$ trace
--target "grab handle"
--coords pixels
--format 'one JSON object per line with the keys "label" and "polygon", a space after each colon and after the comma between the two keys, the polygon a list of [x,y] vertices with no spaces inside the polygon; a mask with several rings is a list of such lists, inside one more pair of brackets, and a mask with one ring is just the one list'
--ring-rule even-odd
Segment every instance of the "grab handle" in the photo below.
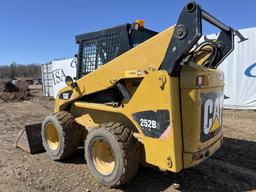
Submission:
{"label": "grab handle", "polygon": [[211,15],[205,11],[201,9],[201,15],[203,19],[215,26],[224,31],[228,32],[232,29],[226,25]]}

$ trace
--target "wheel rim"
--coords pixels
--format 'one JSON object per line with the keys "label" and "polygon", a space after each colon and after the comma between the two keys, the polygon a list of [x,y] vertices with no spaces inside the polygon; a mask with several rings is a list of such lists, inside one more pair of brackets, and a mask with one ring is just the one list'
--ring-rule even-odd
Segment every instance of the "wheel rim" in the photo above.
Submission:
{"label": "wheel rim", "polygon": [[57,130],[53,124],[52,123],[48,123],[45,130],[47,143],[51,150],[56,150],[59,146],[59,139]]}
{"label": "wheel rim", "polygon": [[98,139],[94,141],[92,145],[92,155],[93,163],[96,169],[100,174],[105,175],[109,175],[114,171],[115,165],[115,159],[110,145],[105,140],[101,139]]}

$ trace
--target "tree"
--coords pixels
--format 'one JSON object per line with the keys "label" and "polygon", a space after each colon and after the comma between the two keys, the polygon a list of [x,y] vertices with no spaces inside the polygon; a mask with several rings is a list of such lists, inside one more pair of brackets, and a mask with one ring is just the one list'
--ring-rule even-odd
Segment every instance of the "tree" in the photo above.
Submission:
{"label": "tree", "polygon": [[9,65],[4,65],[0,66],[0,78],[20,77],[30,77],[35,78],[39,76],[41,76],[41,65],[37,64],[31,64],[27,65],[23,64],[18,64],[14,62]]}

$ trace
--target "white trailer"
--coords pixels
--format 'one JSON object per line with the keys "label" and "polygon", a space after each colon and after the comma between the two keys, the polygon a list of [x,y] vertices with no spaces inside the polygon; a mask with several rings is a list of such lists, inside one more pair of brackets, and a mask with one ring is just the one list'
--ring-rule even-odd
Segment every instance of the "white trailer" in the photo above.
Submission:
{"label": "white trailer", "polygon": [[60,60],[57,60],[53,61],[47,64],[43,64],[42,67],[42,76],[43,90],[44,96],[53,96],[55,99],[60,89],[66,86],[65,81],[65,76],[70,76],[73,78],[77,77],[76,76],[76,59],[72,58],[68,59]]}
{"label": "white trailer", "polygon": [[252,28],[249,28],[238,30],[235,33],[234,44],[235,42],[235,49],[228,57],[228,58],[218,67],[224,71],[225,80],[224,93],[227,98],[224,101],[224,107],[234,109],[256,109],[256,27]]}
{"label": "white trailer", "polygon": [[43,94],[45,96],[52,96],[53,98],[53,89],[52,85],[53,87],[52,74],[52,62],[49,63],[41,65],[42,80],[42,84]]}

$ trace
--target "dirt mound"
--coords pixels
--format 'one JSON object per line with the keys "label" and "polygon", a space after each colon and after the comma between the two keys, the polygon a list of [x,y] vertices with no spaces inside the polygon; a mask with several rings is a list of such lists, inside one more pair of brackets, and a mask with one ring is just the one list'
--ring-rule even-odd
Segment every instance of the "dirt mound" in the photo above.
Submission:
{"label": "dirt mound", "polygon": [[25,91],[20,91],[16,92],[0,92],[0,101],[5,102],[20,102],[25,100],[29,100],[32,96],[30,95]]}
{"label": "dirt mound", "polygon": [[9,81],[0,81],[0,102],[20,102],[22,101],[31,99],[32,95],[30,93],[29,89],[23,89],[21,88]]}

